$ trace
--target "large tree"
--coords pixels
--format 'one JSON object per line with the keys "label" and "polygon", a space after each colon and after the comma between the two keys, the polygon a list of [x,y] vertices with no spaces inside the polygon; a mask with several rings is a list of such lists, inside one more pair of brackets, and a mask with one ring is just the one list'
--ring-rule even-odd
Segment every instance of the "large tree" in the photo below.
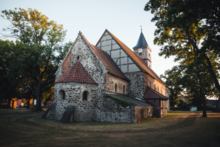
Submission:
{"label": "large tree", "polygon": [[58,43],[63,41],[64,37],[65,37],[66,31],[63,30],[63,26],[58,24],[53,21],[49,21],[48,17],[47,17],[36,10],[29,9],[27,10],[19,8],[18,11],[15,7],[15,10],[6,10],[2,11],[2,17],[10,21],[12,26],[3,30],[11,32],[8,34],[4,34],[5,36],[10,37],[14,37],[19,40],[23,47],[17,48],[17,54],[22,53],[23,56],[14,60],[11,70],[11,74],[16,74],[18,73],[26,76],[32,78],[35,82],[35,95],[37,100],[37,104],[35,110],[42,110],[41,107],[42,93],[49,89],[53,86],[54,78],[54,73],[58,65],[59,57],[55,54],[56,50],[54,46]]}
{"label": "large tree", "polygon": [[213,61],[218,63],[217,59],[220,54],[220,33],[219,35],[220,27],[220,0],[174,0],[151,0],[146,4],[145,9],[146,11],[150,11],[154,16],[151,21],[156,22],[157,29],[155,31],[155,36],[154,43],[162,46],[160,55],[165,55],[166,58],[174,54],[177,58],[188,58],[188,54],[193,54],[194,58],[193,59],[196,64],[200,64],[204,66],[208,70],[209,74],[212,79],[216,89],[217,89],[220,94],[220,86],[218,80],[218,65],[213,63],[210,59],[210,55],[216,54],[216,60]]}

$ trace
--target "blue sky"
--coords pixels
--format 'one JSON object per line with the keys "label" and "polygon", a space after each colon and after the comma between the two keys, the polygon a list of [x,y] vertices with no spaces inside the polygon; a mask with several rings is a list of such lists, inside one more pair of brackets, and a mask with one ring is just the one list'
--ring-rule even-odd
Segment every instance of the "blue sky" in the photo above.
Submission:
{"label": "blue sky", "polygon": [[[20,8],[27,9],[29,8],[36,9],[43,14],[47,16],[50,20],[54,20],[59,24],[63,24],[65,30],[67,30],[67,34],[64,42],[70,41],[68,40],[74,41],[77,37],[79,30],[83,33],[90,43],[95,45],[103,33],[106,28],[111,32],[125,44],[131,49],[136,45],[141,31],[140,27],[142,25],[143,33],[149,45],[152,50],[152,68],[158,75],[163,74],[165,70],[170,69],[177,64],[173,60],[174,58],[165,59],[165,58],[158,55],[161,46],[154,45],[153,41],[154,37],[155,25],[150,19],[154,16],[149,12],[144,11],[144,7],[147,2],[146,0],[113,0],[109,1],[105,0],[0,0],[0,11],[5,10],[14,9],[15,7]],[[0,17],[0,33],[3,33],[2,29],[10,25],[8,21]],[[0,35],[0,39],[6,39]]]}

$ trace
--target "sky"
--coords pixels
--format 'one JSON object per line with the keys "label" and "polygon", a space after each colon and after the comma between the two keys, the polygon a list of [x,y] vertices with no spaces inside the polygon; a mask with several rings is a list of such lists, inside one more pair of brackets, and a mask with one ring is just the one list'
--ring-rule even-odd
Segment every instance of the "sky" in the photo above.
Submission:
{"label": "sky", "polygon": [[[159,75],[164,74],[165,70],[171,69],[173,66],[179,64],[175,62],[173,57],[167,58],[165,60],[164,56],[159,56],[160,49],[162,46],[155,45],[153,42],[154,38],[154,32],[156,28],[155,23],[150,21],[154,15],[149,12],[144,11],[144,7],[148,1],[146,0],[113,0],[109,1],[105,0],[0,0],[0,11],[5,10],[11,10],[15,8],[22,8],[27,10],[29,8],[35,9],[47,16],[50,20],[54,20],[58,24],[62,24],[67,32],[64,42],[75,41],[79,31],[81,31],[90,43],[96,45],[96,44],[106,28],[112,33],[132,50],[137,43],[141,30],[141,25],[142,27],[143,33],[149,46],[152,50],[152,69]],[[10,22],[0,17],[0,33],[4,33],[3,28],[9,27]],[[0,39],[7,39],[11,40],[13,38],[4,38],[0,34]]]}

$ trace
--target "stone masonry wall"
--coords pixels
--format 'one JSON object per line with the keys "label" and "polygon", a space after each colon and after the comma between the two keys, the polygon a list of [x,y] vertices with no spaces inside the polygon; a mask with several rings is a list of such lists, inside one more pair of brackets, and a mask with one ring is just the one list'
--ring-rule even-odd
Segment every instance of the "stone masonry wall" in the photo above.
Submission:
{"label": "stone masonry wall", "polygon": [[[54,102],[58,103],[57,104],[56,109],[56,115],[55,119],[56,119],[60,120],[62,117],[64,112],[68,105],[73,105],[75,106],[74,115],[74,120],[77,121],[88,121],[95,120],[95,107],[100,107],[102,100],[101,102],[101,97],[98,96],[98,85],[92,84],[86,84],[74,82],[70,82],[68,83],[56,83],[55,86]],[[83,100],[82,97],[82,95],[84,91],[87,91],[88,93],[88,98],[87,100]],[[59,95],[60,90],[63,90],[65,93],[65,99],[62,99]]]}
{"label": "stone masonry wall", "polygon": [[135,121],[135,106],[133,105],[126,107],[126,108],[121,106],[115,101],[110,98],[107,98],[105,97],[104,96],[102,105],[100,109],[96,109],[96,121],[105,122],[122,123],[134,123]]}
{"label": "stone masonry wall", "polygon": [[[135,121],[134,106],[130,106],[126,108],[122,107],[115,101],[109,98],[104,97],[104,98],[97,97],[97,90],[98,86],[91,84],[85,84],[73,82],[69,83],[56,83],[55,85],[55,89],[54,102],[56,102],[57,103],[56,110],[54,118],[58,120],[60,120],[62,117],[64,113],[66,108],[70,105],[74,105],[75,109],[73,113],[73,117],[71,121],[71,122],[78,121],[98,121],[105,122],[126,123],[134,123]],[[87,91],[89,93],[88,98],[86,101],[82,99],[82,95],[83,91]],[[59,95],[59,91],[61,90],[65,91],[65,95],[66,95],[65,99],[62,99]]]}
{"label": "stone masonry wall", "polygon": [[140,122],[147,119],[152,117],[153,115],[153,106],[135,106],[135,123]]}
{"label": "stone masonry wall", "polygon": [[130,84],[129,97],[132,97],[143,98],[145,92],[144,81],[144,74],[141,72],[137,73],[129,73],[125,74],[130,80]]}
{"label": "stone masonry wall", "polygon": [[[105,91],[107,92],[117,93],[124,94],[128,94],[129,90],[129,82],[114,76],[109,74],[106,75]],[[117,83],[117,92],[116,92],[115,87]],[[126,91],[123,91],[123,86],[125,88],[124,90]]]}

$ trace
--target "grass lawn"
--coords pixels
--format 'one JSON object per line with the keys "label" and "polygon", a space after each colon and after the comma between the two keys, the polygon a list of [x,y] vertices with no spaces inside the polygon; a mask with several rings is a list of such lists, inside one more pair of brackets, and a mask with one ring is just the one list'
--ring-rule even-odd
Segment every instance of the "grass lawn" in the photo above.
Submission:
{"label": "grass lawn", "polygon": [[152,118],[136,124],[118,124],[95,122],[78,122],[65,124],[55,120],[46,120],[40,118],[43,112],[32,112],[28,110],[14,110],[0,109],[0,147],[29,146],[63,146],[92,146],[96,147],[111,146],[128,146],[167,147],[204,147],[202,146],[213,147],[220,146],[220,113],[207,112],[208,118],[202,118],[202,112],[200,111],[195,112],[179,111],[169,111],[168,116],[161,118]]}

